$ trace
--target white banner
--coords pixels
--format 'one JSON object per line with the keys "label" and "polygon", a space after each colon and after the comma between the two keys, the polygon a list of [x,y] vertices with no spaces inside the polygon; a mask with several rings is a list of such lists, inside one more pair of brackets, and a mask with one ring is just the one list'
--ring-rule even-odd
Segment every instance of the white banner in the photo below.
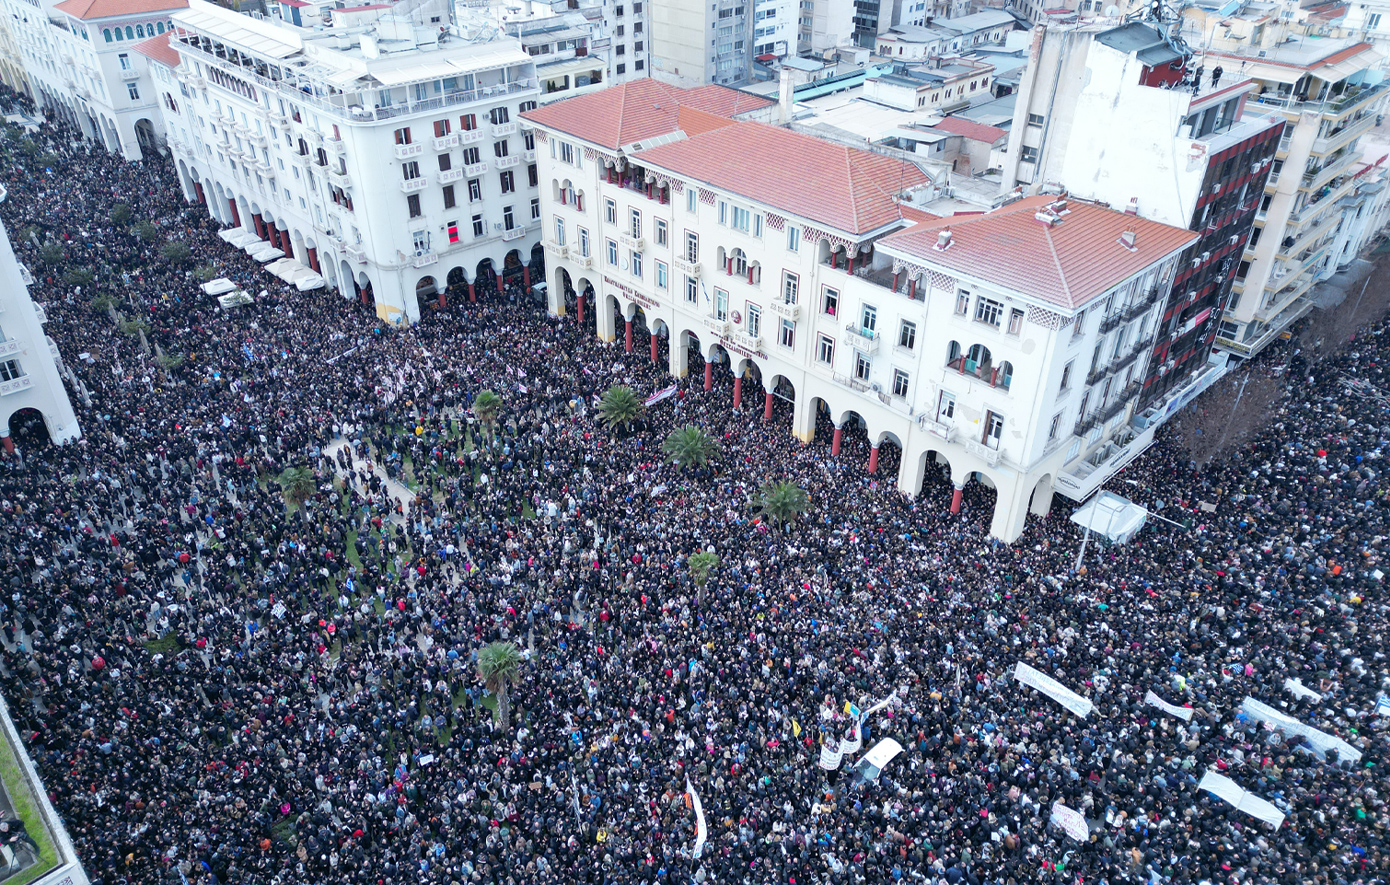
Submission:
{"label": "white banner", "polygon": [[686,781],[688,793],[691,799],[692,806],[696,816],[696,836],[692,851],[693,858],[700,859],[707,837],[707,830],[706,821],[701,802],[687,775]]}
{"label": "white banner", "polygon": [[1269,802],[1244,790],[1236,783],[1230,779],[1208,770],[1198,784],[1199,789],[1207,791],[1229,803],[1239,811],[1249,814],[1257,819],[1271,823],[1278,830],[1285,818],[1285,814]]}
{"label": "white banner", "polygon": [[1322,695],[1316,691],[1306,687],[1302,684],[1300,680],[1290,678],[1286,678],[1283,684],[1284,688],[1297,697],[1311,699],[1318,701],[1322,701]]}
{"label": "white banner", "polygon": [[862,724],[867,721],[872,714],[898,700],[896,690],[887,697],[873,705],[859,715],[858,722]]}
{"label": "white banner", "polygon": [[827,738],[822,745],[818,765],[823,769],[830,771],[838,769],[842,763],[843,754],[840,749],[839,741],[833,738]]}
{"label": "white banner", "polygon": [[1092,711],[1093,705],[1091,701],[1077,694],[1051,677],[1026,664],[1018,662],[1014,672],[1014,677],[1017,681],[1041,691],[1075,714],[1084,718]]}
{"label": "white banner", "polygon": [[857,721],[853,728],[853,736],[843,741],[840,747],[840,751],[842,755],[850,755],[859,752],[862,747],[862,727]]}
{"label": "white banner", "polygon": [[1382,696],[1377,701],[1374,711],[1374,715],[1390,715],[1390,698]]}
{"label": "white banner", "polygon": [[644,405],[649,407],[658,403],[674,395],[677,391],[678,385],[673,384],[652,394],[644,401]]}
{"label": "white banner", "polygon": [[1082,842],[1088,841],[1089,836],[1089,828],[1083,814],[1077,810],[1069,808],[1060,802],[1054,802],[1051,811],[1051,821],[1056,824],[1073,839]]}
{"label": "white banner", "polygon": [[1251,718],[1265,723],[1287,734],[1302,735],[1306,740],[1309,748],[1321,760],[1329,750],[1337,750],[1339,760],[1357,762],[1361,759],[1362,753],[1340,738],[1309,726],[1276,710],[1268,705],[1247,696],[1241,704],[1241,711]]}
{"label": "white banner", "polygon": [[1187,721],[1191,720],[1194,712],[1192,708],[1173,704],[1161,698],[1152,691],[1148,691],[1145,697],[1145,703],[1158,708],[1172,715]]}

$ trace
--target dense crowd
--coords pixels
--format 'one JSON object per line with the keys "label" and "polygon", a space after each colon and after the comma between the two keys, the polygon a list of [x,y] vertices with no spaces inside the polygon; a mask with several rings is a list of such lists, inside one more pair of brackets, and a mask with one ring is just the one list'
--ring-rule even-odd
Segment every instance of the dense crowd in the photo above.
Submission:
{"label": "dense crowd", "polygon": [[[629,436],[597,424],[592,397],[619,381],[644,395],[670,382],[648,359],[517,297],[455,298],[411,329],[387,330],[351,295],[292,292],[222,241],[203,207],[186,205],[166,164],[122,164],[53,120],[37,134],[3,133],[1,215],[47,309],[47,329],[83,387],[72,391],[84,438],[60,449],[17,429],[19,455],[0,460],[0,553],[7,582],[0,687],[93,882],[116,883],[812,883],[1374,883],[1387,877],[1385,723],[1372,713],[1387,676],[1381,549],[1389,533],[1381,462],[1390,426],[1378,399],[1345,396],[1344,378],[1388,389],[1385,326],[1368,329],[1342,357],[1315,365],[1293,358],[1287,402],[1257,441],[1197,472],[1163,440],[1123,475],[1131,496],[1190,529],[1154,522],[1129,545],[1089,546],[1084,571],[1072,572],[1081,538],[1061,505],[1008,547],[988,539],[992,492],[972,482],[961,515],[949,514],[950,485],[934,475],[914,500],[893,489],[893,464],[866,475],[867,441],[851,436],[836,460],[825,442],[795,443],[784,404],[763,424],[760,396],[733,410],[727,374],[706,393],[698,369]],[[891,735],[906,749],[869,785],[817,768],[820,740],[847,734],[846,702],[863,708],[896,694],[864,724],[864,747]],[[1246,694],[1348,740],[1365,754],[1359,763],[1319,757],[1237,714]],[[526,652],[505,731],[475,673],[480,646],[509,639]],[[755,517],[752,502],[764,481],[787,478],[810,491],[811,509],[784,532]],[[1217,770],[1288,813],[1277,831],[1195,787],[1205,770]],[[659,455],[665,434],[693,422],[719,439],[723,450],[707,469],[683,472]],[[1094,700],[1095,712],[1081,719],[1011,677],[1022,660]],[[198,266],[266,295],[228,312],[198,290]],[[467,409],[485,387],[503,398],[496,443],[486,441]],[[145,320],[162,365],[92,301],[113,295],[120,317]],[[275,480],[295,464],[315,471],[315,490],[299,504]],[[1085,843],[1048,822],[1058,800],[1091,822]],[[687,778],[702,798],[710,836],[697,860]],[[722,558],[701,590],[685,559],[710,547]],[[1190,724],[1143,703],[1147,691],[1196,710]],[[159,250],[171,240],[188,244],[191,260],[172,264]],[[1291,676],[1322,696],[1306,700],[1284,690]],[[159,229],[151,242],[131,226],[146,219]],[[131,223],[111,220],[117,203],[132,207]]]}

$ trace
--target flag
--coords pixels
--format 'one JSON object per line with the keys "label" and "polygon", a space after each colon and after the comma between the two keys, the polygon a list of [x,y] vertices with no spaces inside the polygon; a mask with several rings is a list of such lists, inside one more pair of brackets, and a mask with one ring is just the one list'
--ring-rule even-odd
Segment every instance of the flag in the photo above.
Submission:
{"label": "flag", "polygon": [[707,836],[707,829],[705,817],[700,799],[687,775],[686,781],[688,794],[691,800],[696,817],[697,824],[695,841],[692,850],[692,856],[698,860],[701,856]]}
{"label": "flag", "polygon": [[792,726],[794,737],[799,739],[802,729],[798,722],[794,718],[792,721]]}
{"label": "flag", "polygon": [[677,385],[674,384],[657,391],[647,398],[644,403],[645,406],[649,407],[673,396],[677,391]]}

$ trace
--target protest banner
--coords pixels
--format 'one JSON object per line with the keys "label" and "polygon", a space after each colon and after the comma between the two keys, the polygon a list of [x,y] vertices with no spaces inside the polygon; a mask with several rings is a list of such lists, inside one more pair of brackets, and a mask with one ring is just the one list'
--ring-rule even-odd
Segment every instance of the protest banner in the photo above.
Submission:
{"label": "protest banner", "polygon": [[1020,662],[1015,665],[1014,678],[1021,683],[1041,691],[1070,711],[1083,718],[1089,715],[1093,708],[1092,702],[1072,691],[1053,678],[1024,663]]}

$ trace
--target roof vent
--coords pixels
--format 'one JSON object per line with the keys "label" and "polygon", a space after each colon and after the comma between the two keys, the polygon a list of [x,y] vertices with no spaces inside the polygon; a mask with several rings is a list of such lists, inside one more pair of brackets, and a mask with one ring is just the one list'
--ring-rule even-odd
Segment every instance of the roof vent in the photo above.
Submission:
{"label": "roof vent", "polygon": [[1059,225],[1062,220],[1060,216],[1052,212],[1050,206],[1035,213],[1035,219],[1041,222],[1048,227],[1053,227]]}
{"label": "roof vent", "polygon": [[1059,215],[1069,212],[1067,199],[1063,198],[1053,202],[1050,207],[1053,212]]}
{"label": "roof vent", "polygon": [[941,230],[938,234],[938,239],[935,248],[939,251],[944,251],[950,247],[952,243],[952,234],[949,228]]}
{"label": "roof vent", "polygon": [[1138,198],[1137,197],[1131,197],[1125,210],[1125,214],[1132,215],[1137,215],[1138,209]]}
{"label": "roof vent", "polygon": [[1137,237],[1136,231],[1132,229],[1128,229],[1121,234],[1117,241],[1126,249],[1131,252],[1137,251],[1136,241]]}

